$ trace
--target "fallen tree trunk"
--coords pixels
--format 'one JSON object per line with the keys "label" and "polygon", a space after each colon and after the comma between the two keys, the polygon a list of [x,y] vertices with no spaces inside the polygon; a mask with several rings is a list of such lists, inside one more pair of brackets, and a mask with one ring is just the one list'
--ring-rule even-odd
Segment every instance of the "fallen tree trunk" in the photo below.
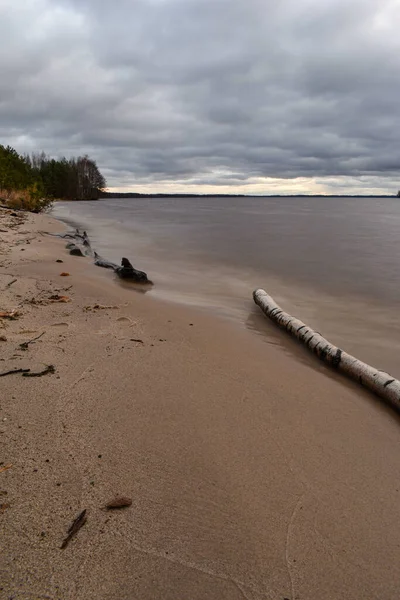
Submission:
{"label": "fallen tree trunk", "polygon": [[138,270],[133,267],[128,259],[122,258],[120,266],[113,263],[102,258],[95,252],[94,254],[95,260],[96,265],[104,268],[113,269],[118,276],[123,279],[128,279],[140,283],[146,283],[151,284],[152,282],[148,278],[146,273]]}
{"label": "fallen tree trunk", "polygon": [[400,381],[385,373],[359,360],[332,344],[301,321],[285,312],[275,302],[263,289],[256,289],[253,294],[254,301],[269,318],[296,338],[324,362],[373,392],[393,405],[396,409],[400,411]]}
{"label": "fallen tree trunk", "polygon": [[75,232],[71,232],[63,234],[56,234],[48,233],[48,235],[53,235],[53,236],[71,240],[65,245],[71,255],[82,256],[93,256],[95,265],[113,270],[120,278],[130,280],[138,283],[152,285],[152,283],[145,272],[135,269],[127,258],[122,258],[120,266],[107,260],[98,255],[92,248],[86,230],[81,234],[77,228]]}
{"label": "fallen tree trunk", "polygon": [[68,242],[65,247],[68,249],[70,254],[76,256],[88,256],[93,255],[89,239],[85,230],[81,235],[78,228],[74,234],[65,234],[60,237],[66,238],[70,238],[74,240],[74,242]]}
{"label": "fallen tree trunk", "polygon": [[95,251],[94,254],[94,261],[95,265],[100,267],[114,270],[118,268],[118,265],[101,257]]}

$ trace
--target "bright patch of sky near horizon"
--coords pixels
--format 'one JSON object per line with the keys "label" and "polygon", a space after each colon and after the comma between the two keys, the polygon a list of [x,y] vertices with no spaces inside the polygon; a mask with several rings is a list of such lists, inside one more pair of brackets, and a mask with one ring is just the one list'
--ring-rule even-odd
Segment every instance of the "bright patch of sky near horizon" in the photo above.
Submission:
{"label": "bright patch of sky near horizon", "polygon": [[3,51],[0,56],[0,143],[13,145],[20,153],[40,149],[54,156],[88,154],[96,159],[111,188],[119,191],[229,193],[395,193],[400,186],[400,39],[397,28],[400,21],[400,0],[161,0],[117,0],[112,4],[89,0],[0,0],[0,33]]}

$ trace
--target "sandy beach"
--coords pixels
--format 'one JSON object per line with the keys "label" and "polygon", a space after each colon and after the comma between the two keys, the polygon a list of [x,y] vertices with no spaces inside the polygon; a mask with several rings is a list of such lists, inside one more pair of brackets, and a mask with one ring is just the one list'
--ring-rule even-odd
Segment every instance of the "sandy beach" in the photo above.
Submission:
{"label": "sandy beach", "polygon": [[[46,215],[16,215],[0,211],[0,312],[17,311],[12,319],[0,318],[0,374],[16,369],[30,370],[0,377],[0,599],[27,600],[46,598],[54,600],[358,600],[373,599],[398,600],[400,585],[400,418],[379,400],[322,367],[289,340],[286,349],[231,324],[186,307],[161,302],[120,284],[111,273],[93,266],[91,259],[69,256],[63,240],[38,233],[63,231],[63,225]],[[60,548],[71,524],[84,508],[88,519],[64,550]],[[117,496],[132,498],[132,506],[107,512],[104,505]],[[38,377],[23,376],[42,372],[52,364],[54,371]]]}

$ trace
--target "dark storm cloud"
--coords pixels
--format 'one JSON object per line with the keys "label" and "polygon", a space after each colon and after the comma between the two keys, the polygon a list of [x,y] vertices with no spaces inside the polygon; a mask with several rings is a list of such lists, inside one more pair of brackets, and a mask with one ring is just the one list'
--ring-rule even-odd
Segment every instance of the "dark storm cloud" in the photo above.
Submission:
{"label": "dark storm cloud", "polygon": [[3,51],[0,56],[0,142],[15,145],[20,152],[39,148],[56,155],[88,152],[97,159],[111,186],[133,186],[162,182],[185,181],[192,184],[241,186],[271,178],[313,178],[334,187],[335,176],[342,187],[357,182],[356,177],[374,178],[374,187],[396,178],[400,163],[399,126],[400,73],[398,24],[400,15],[398,2],[361,0],[284,0],[277,2],[259,0],[121,0],[106,4],[96,0],[2,0],[0,7],[0,29]]}

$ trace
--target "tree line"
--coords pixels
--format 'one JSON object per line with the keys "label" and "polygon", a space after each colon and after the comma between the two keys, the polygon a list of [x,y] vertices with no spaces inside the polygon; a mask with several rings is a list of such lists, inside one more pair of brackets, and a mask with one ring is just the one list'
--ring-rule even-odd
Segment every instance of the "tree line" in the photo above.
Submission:
{"label": "tree line", "polygon": [[57,160],[48,156],[44,152],[27,155],[20,155],[13,147],[0,145],[0,199],[8,204],[21,204],[21,208],[32,210],[36,207],[40,210],[46,206],[54,199],[79,200],[87,200],[98,199],[106,186],[106,181],[97,166],[95,161],[87,156],[81,156],[68,159],[64,157]]}

